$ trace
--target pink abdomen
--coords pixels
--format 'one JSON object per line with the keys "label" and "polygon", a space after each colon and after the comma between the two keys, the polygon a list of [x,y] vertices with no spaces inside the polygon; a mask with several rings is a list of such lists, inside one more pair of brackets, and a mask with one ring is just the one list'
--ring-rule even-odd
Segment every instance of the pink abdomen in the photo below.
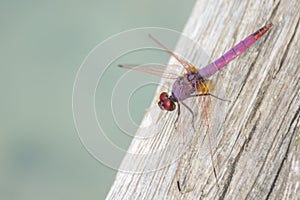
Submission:
{"label": "pink abdomen", "polygon": [[264,33],[272,27],[272,24],[268,24],[263,27],[254,33],[250,35],[243,40],[237,44],[223,55],[222,56],[206,66],[199,71],[198,74],[202,77],[206,78],[212,75],[225,66],[234,59],[241,54],[246,51],[246,49],[253,45]]}

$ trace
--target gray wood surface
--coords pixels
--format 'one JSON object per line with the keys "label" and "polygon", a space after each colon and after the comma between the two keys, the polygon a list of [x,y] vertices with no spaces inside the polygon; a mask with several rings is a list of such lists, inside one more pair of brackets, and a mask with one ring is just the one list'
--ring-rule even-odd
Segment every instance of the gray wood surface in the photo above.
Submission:
{"label": "gray wood surface", "polygon": [[[234,61],[210,78],[215,82],[215,87],[212,93],[222,98],[230,100],[230,102],[222,101],[212,98],[205,99],[209,104],[207,108],[210,127],[209,131],[214,140],[214,159],[218,181],[218,185],[213,174],[207,143],[208,137],[203,138],[206,131],[205,121],[201,102],[190,100],[186,102],[196,113],[196,132],[191,128],[189,112],[183,111],[180,121],[180,128],[174,129],[174,121],[176,117],[176,112],[168,113],[152,108],[156,106],[158,97],[162,89],[157,90],[157,98],[153,100],[153,105],[146,115],[142,124],[146,124],[150,115],[153,120],[153,125],[139,129],[129,149],[130,154],[125,157],[120,168],[127,169],[132,172],[119,171],[106,199],[300,199],[300,81],[300,30],[299,26],[300,12],[300,4],[298,0],[286,1],[282,0],[266,1],[249,0],[241,1],[228,1],[198,0],[183,32],[183,33],[200,44],[212,61],[220,56],[238,42],[264,25],[268,22],[273,22],[273,28],[257,42],[245,53],[240,56]],[[186,45],[183,40],[179,40],[175,52],[180,49],[186,49],[184,57],[188,59],[196,66],[201,63],[192,47]],[[180,193],[176,185],[178,179],[184,191],[192,190],[184,194]],[[137,136],[154,136],[147,139],[141,139]],[[170,80],[162,80],[162,84],[166,82]]]}

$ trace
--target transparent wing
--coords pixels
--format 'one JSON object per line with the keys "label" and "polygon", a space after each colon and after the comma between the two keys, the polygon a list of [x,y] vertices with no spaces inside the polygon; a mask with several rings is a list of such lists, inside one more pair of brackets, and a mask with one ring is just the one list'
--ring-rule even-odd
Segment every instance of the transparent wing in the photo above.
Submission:
{"label": "transparent wing", "polygon": [[[121,68],[124,68],[130,70],[134,70],[143,72],[156,76],[169,79],[176,79],[179,75],[176,71],[176,70],[180,66],[176,65],[171,65],[165,66],[167,65],[153,64],[134,65],[127,64],[123,64],[125,65],[117,65]],[[175,68],[177,68],[173,70],[172,69],[173,67]],[[168,68],[168,70],[165,69]]]}
{"label": "transparent wing", "polygon": [[[177,129],[181,137],[181,142],[178,142],[178,146],[182,145],[181,149],[186,149],[179,160],[178,167],[176,171],[177,185],[180,192],[185,193],[194,189],[196,180],[193,176],[189,176],[185,174],[191,174],[193,173],[189,172],[191,164],[183,161],[188,159],[193,155],[195,160],[200,161],[207,164],[201,165],[196,174],[200,174],[209,169],[214,175],[218,183],[218,169],[216,151],[216,147],[219,141],[216,134],[219,129],[219,124],[212,117],[212,109],[213,107],[211,98],[215,98],[216,102],[219,98],[216,96],[202,95],[213,89],[212,83],[209,79],[207,81],[195,88],[196,94],[187,99],[183,102],[179,102],[181,105],[181,112]],[[182,174],[184,174],[184,179],[182,178]],[[209,158],[210,162],[206,162]],[[210,164],[210,170],[208,167]]]}
{"label": "transparent wing", "polygon": [[162,48],[168,53],[172,56],[179,62],[180,62],[183,67],[187,70],[188,70],[188,67],[192,67],[194,66],[190,64],[190,63],[183,59],[178,56],[173,52],[165,46],[159,41],[151,35],[149,33],[149,37]]}
{"label": "transparent wing", "polygon": [[[188,71],[192,68],[195,68],[190,63],[183,59],[178,56],[159,41],[151,35],[149,33],[149,37],[163,49],[177,60],[182,66],[178,65],[169,65],[153,64],[149,64],[135,65],[129,64],[119,65],[119,67],[131,70],[135,70],[144,72],[153,75],[164,78],[172,79],[176,79],[179,74],[175,71],[178,71],[178,68],[183,67]],[[172,67],[176,67],[176,69],[172,70]],[[168,67],[168,70],[165,69]]]}

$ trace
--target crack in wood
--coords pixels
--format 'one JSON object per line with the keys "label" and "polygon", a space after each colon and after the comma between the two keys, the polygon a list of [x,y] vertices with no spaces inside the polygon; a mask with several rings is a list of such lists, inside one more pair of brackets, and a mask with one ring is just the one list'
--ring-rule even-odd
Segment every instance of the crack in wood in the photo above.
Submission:
{"label": "crack in wood", "polygon": [[[260,117],[260,113],[259,115],[249,134],[249,135],[244,141],[244,142],[237,155],[234,159],[233,163],[231,164],[230,171],[226,174],[228,174],[227,177],[224,177],[225,182],[223,186],[223,191],[222,189],[221,194],[218,199],[220,200],[225,198],[227,192],[231,183],[233,177],[234,171],[235,173],[236,166],[240,159],[247,146],[251,140],[254,133],[255,133],[257,125],[259,121],[261,116]],[[241,130],[239,134],[240,136],[241,132]]]}
{"label": "crack in wood", "polygon": [[285,62],[285,61],[290,50],[290,47],[294,40],[296,33],[297,32],[300,20],[298,17],[298,21],[293,32],[291,39],[290,39],[288,44],[287,47],[286,47],[281,60],[280,63],[279,67],[273,75],[273,79],[275,79],[277,74],[278,74],[282,67],[284,62]]}
{"label": "crack in wood", "polygon": [[[274,17],[276,14],[279,7],[281,1],[277,1],[279,2],[275,5],[274,9],[272,9],[272,13],[271,14],[270,19],[274,18]],[[274,2],[275,4],[275,1]]]}
{"label": "crack in wood", "polygon": [[292,128],[295,120],[296,122],[297,120],[295,127],[294,125],[294,130],[292,131],[292,135],[289,141],[289,143],[287,149],[285,153],[285,155],[278,169],[275,177],[271,185],[270,190],[266,198],[267,199],[271,198],[270,197],[280,174],[283,168],[285,162],[288,156],[290,148],[292,142],[294,137],[296,137],[297,127],[298,129],[297,124],[299,123],[299,119],[300,107],[299,107],[294,116],[289,126],[287,133],[285,135],[286,137]]}
{"label": "crack in wood", "polygon": [[[259,177],[261,174],[263,168],[266,163],[264,162],[262,166],[260,168],[254,181],[253,182],[253,183],[250,190],[249,191],[247,195],[247,199],[249,197],[251,199],[249,196],[250,196],[252,190],[253,191],[255,188],[255,182],[256,184]],[[285,119],[286,115],[288,114],[292,104],[297,95],[295,95],[292,99],[283,118],[284,119]],[[284,120],[282,120],[278,129],[277,133],[274,135],[278,135],[279,131],[281,128],[284,121]],[[287,134],[285,134],[282,140],[280,145],[278,146],[282,146],[282,144],[287,136]],[[271,150],[271,148],[269,148],[265,157],[267,158]],[[273,146],[274,142],[274,140],[273,140],[270,146]],[[275,154],[277,154],[276,152]],[[279,149],[278,150],[279,152]]]}

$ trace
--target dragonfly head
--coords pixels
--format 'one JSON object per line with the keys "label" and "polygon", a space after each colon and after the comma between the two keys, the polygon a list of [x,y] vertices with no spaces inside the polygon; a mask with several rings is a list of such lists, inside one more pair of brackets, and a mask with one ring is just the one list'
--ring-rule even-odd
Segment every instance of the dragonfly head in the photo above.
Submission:
{"label": "dragonfly head", "polygon": [[173,97],[168,95],[166,92],[162,92],[160,95],[160,101],[158,102],[158,106],[163,110],[171,111],[175,110],[176,107],[175,102]]}

